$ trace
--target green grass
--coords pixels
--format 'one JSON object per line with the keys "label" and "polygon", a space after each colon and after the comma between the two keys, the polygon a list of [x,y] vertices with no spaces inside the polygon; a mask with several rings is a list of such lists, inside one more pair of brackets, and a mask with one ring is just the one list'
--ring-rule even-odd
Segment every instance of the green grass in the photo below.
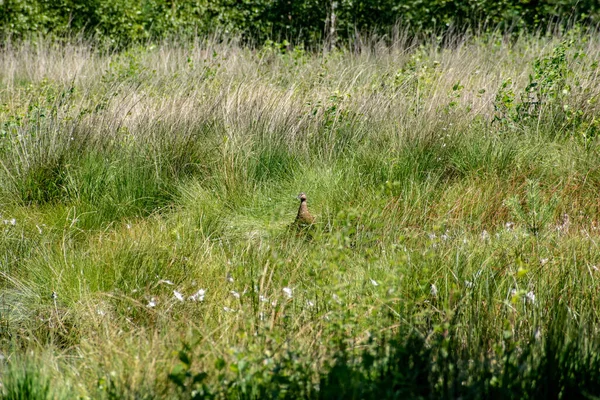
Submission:
{"label": "green grass", "polygon": [[[598,288],[600,261],[597,191],[600,187],[598,40],[568,32],[563,37],[522,37],[510,42],[494,36],[458,39],[451,49],[424,42],[319,54],[267,52],[211,42],[164,44],[107,55],[86,46],[40,42],[0,50],[0,343],[3,396],[11,399],[27,390],[31,398],[407,398],[522,398],[599,395]],[[298,209],[297,193],[306,192],[317,223],[309,232],[289,230]],[[203,301],[188,298],[204,289]]]}

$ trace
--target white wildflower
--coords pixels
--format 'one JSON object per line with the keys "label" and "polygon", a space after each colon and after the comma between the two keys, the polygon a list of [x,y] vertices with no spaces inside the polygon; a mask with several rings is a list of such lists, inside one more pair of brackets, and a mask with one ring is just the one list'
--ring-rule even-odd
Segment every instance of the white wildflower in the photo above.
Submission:
{"label": "white wildflower", "polygon": [[437,297],[438,291],[438,290],[435,284],[431,284],[430,290],[431,294],[433,297]]}
{"label": "white wildflower", "polygon": [[259,300],[264,303],[267,302],[268,302],[268,298],[263,295],[259,295]]}
{"label": "white wildflower", "polygon": [[431,233],[429,234],[428,235],[429,239],[432,240],[436,239],[436,235],[435,233]]}
{"label": "white wildflower", "polygon": [[315,304],[313,304],[315,303],[309,300],[307,300],[307,305],[310,307],[314,307]]}
{"label": "white wildflower", "polygon": [[223,310],[226,312],[235,312],[237,311],[228,307],[223,307]]}
{"label": "white wildflower", "polygon": [[148,303],[147,306],[147,307],[151,308],[155,307],[157,303],[156,302],[153,296]]}
{"label": "white wildflower", "polygon": [[200,301],[200,302],[204,301],[204,299],[206,291],[205,289],[201,289],[193,295],[192,295],[188,298],[192,301]]}
{"label": "white wildflower", "polygon": [[508,230],[512,230],[514,227],[514,223],[509,221],[505,224],[505,228]]}
{"label": "white wildflower", "polygon": [[240,294],[237,292],[233,290],[231,290],[230,293],[237,299],[241,298],[240,297]]}
{"label": "white wildflower", "polygon": [[227,273],[227,278],[226,278],[228,282],[233,283],[234,281],[234,279],[230,273]]}
{"label": "white wildflower", "polygon": [[484,241],[486,241],[490,239],[490,236],[488,232],[486,231],[488,230],[483,230],[481,234],[481,239]]}
{"label": "white wildflower", "polygon": [[288,287],[284,287],[283,290],[284,293],[288,299],[291,299],[292,297],[292,289]]}
{"label": "white wildflower", "polygon": [[441,235],[441,239],[444,241],[446,241],[450,239],[450,236],[446,233],[445,233]]}
{"label": "white wildflower", "polygon": [[527,300],[533,304],[534,302],[535,304],[535,293],[534,295],[533,291],[528,291],[526,295]]}
{"label": "white wildflower", "polygon": [[179,292],[175,290],[173,292],[175,298],[180,301],[183,302],[184,300],[184,295],[183,297],[182,293]]}
{"label": "white wildflower", "polygon": [[379,287],[379,283],[373,279],[370,279],[370,281],[372,285],[377,287],[378,285]]}
{"label": "white wildflower", "polygon": [[549,260],[548,258],[542,258],[544,259],[540,259],[540,264],[543,266],[547,264]]}

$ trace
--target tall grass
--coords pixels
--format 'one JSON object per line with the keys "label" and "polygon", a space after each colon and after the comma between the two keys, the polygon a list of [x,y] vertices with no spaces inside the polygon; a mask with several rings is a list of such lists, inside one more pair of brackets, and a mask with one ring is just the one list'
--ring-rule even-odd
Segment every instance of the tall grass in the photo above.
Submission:
{"label": "tall grass", "polygon": [[[108,55],[83,43],[57,44],[41,41],[0,50],[0,260],[1,292],[0,330],[4,396],[23,384],[45,397],[132,398],[180,397],[265,398],[527,397],[598,393],[598,286],[598,143],[598,36],[571,32],[562,36],[506,38],[496,35],[457,38],[453,45],[403,40],[389,47],[379,43],[321,54],[275,45],[253,51],[230,42],[203,41],[159,44]],[[309,234],[289,231],[298,206],[295,195],[305,191],[317,223]],[[17,374],[33,360],[42,360],[43,374]]]}

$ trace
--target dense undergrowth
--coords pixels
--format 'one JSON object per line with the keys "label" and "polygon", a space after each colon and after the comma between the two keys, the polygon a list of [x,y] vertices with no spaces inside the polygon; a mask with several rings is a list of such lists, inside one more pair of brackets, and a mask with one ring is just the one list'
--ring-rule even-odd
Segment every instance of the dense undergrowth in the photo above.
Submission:
{"label": "dense undergrowth", "polygon": [[[527,398],[599,396],[598,289],[598,193],[600,186],[598,35],[572,31],[562,36],[505,38],[495,35],[456,38],[452,43],[398,41],[391,46],[364,41],[353,48],[318,55],[274,44],[255,51],[230,43],[202,41],[135,47],[120,53],[105,53],[83,43],[39,42],[4,48],[0,60],[0,342],[3,394],[7,398],[457,398]],[[289,231],[298,206],[295,195],[305,191],[317,223],[308,233]]]}
{"label": "dense undergrowth", "polygon": [[596,0],[564,0],[542,1],[484,0],[459,1],[433,0],[245,0],[241,1],[223,0],[3,0],[0,4],[0,42],[27,39],[35,41],[38,36],[55,38],[60,41],[67,36],[80,35],[88,39],[93,39],[100,45],[115,48],[151,41],[211,34],[240,37],[246,44],[270,41],[301,43],[312,47],[319,46],[328,40],[350,43],[357,38],[356,32],[368,32],[381,38],[392,38],[399,27],[414,34],[441,35],[458,31],[480,32],[495,28],[513,32],[535,31],[547,26],[557,28],[577,24],[589,27],[596,26],[600,20],[600,6]]}

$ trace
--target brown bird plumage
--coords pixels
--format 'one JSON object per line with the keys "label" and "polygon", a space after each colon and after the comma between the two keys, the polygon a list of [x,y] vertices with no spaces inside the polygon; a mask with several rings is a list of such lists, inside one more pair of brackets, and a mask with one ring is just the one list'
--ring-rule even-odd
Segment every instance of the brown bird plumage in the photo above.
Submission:
{"label": "brown bird plumage", "polygon": [[304,227],[312,225],[314,223],[315,219],[308,210],[307,203],[307,197],[305,193],[301,193],[297,196],[300,201],[300,204],[297,216],[295,222],[296,225],[300,227]]}

